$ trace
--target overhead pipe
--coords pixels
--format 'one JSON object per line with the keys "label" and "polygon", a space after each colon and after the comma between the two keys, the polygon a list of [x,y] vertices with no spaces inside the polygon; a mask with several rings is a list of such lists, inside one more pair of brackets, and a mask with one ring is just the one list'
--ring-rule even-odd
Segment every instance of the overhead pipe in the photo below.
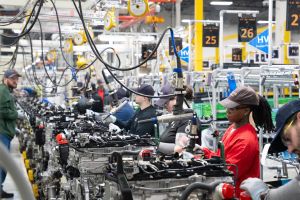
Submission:
{"label": "overhead pipe", "polygon": [[[201,23],[196,23],[195,26],[195,42],[194,61],[194,71],[203,71],[203,47],[202,43],[203,35],[203,24]],[[203,20],[204,16],[204,5],[203,1],[195,1],[195,20]],[[188,62],[192,62],[191,60]],[[191,49],[191,45],[190,48]],[[191,50],[189,51],[191,52]]]}

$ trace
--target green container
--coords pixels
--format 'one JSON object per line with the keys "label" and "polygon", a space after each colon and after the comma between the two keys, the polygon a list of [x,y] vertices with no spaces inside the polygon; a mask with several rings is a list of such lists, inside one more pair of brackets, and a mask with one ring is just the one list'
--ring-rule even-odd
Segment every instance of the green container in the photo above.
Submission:
{"label": "green container", "polygon": [[[210,104],[208,103],[193,103],[192,106],[193,110],[198,114],[196,115],[200,117],[201,118],[210,118],[212,115],[212,109]],[[227,119],[226,113],[226,109],[220,104],[217,104],[217,119]]]}
{"label": "green container", "polygon": [[226,108],[222,106],[222,105],[218,103],[217,106],[217,119],[227,119],[226,110]]}
{"label": "green container", "polygon": [[192,106],[193,109],[196,113],[199,118],[203,117],[202,116],[202,108],[201,103],[193,103]]}
{"label": "green container", "polygon": [[272,108],[274,108],[274,102],[272,98],[268,98],[267,100],[269,104],[271,107]]}
{"label": "green container", "polygon": [[198,117],[203,118],[201,117],[208,118],[212,116],[212,112],[211,107],[209,103],[193,103],[193,108],[195,112],[196,112]]}

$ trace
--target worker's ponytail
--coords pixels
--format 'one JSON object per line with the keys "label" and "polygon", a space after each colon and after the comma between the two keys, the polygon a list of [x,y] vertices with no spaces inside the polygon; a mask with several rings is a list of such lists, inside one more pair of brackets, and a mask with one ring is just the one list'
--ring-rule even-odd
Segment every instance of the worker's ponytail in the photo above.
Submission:
{"label": "worker's ponytail", "polygon": [[259,128],[263,128],[264,132],[270,132],[275,129],[274,128],[274,127],[272,119],[272,110],[269,104],[265,98],[259,95],[259,105],[257,106],[253,106],[251,107],[253,119],[258,129]]}

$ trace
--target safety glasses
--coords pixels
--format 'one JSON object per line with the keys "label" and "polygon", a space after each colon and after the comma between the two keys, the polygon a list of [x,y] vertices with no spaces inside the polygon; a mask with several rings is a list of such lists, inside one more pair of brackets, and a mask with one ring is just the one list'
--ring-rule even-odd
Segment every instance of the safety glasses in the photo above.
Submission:
{"label": "safety glasses", "polygon": [[296,115],[295,113],[284,127],[283,132],[281,138],[283,144],[287,147],[291,144],[291,141],[289,131],[291,127],[294,123],[296,119]]}

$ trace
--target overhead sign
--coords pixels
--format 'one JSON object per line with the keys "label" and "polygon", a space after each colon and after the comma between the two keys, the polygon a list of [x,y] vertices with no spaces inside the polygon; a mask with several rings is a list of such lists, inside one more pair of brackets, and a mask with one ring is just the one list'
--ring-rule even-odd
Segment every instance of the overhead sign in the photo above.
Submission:
{"label": "overhead sign", "polygon": [[269,37],[269,32],[267,28],[266,30],[254,38],[249,42],[249,46],[250,45],[260,50],[265,53],[268,53],[268,49]]}
{"label": "overhead sign", "polygon": [[[152,43],[154,44],[142,44],[142,58],[143,60],[147,58],[153,51],[153,50],[156,46],[156,44]],[[150,60],[152,59],[156,59],[157,57],[157,50],[150,59]]]}
{"label": "overhead sign", "polygon": [[300,24],[299,26],[300,20],[300,0],[287,0],[287,8],[286,25],[286,30],[290,31],[295,30],[299,30],[300,28]]}
{"label": "overhead sign", "polygon": [[[256,52],[254,55],[254,62],[257,63],[264,63],[268,62],[268,54],[261,52]],[[274,60],[279,59],[279,49],[273,49],[272,52],[272,59]]]}
{"label": "overhead sign", "polygon": [[207,26],[203,26],[203,42],[202,40],[203,47],[218,47],[219,45],[219,27],[215,25],[205,25]]}
{"label": "overhead sign", "polygon": [[182,49],[182,50],[178,52],[179,57],[180,55],[181,60],[182,60],[188,63],[189,61],[189,46],[186,46],[186,47]]}
{"label": "overhead sign", "polygon": [[256,18],[251,16],[252,17],[248,16],[249,17],[245,16],[247,17],[239,17],[238,34],[238,42],[248,42],[254,38],[255,36],[256,38],[257,33]]}
{"label": "overhead sign", "polygon": [[235,62],[242,62],[242,48],[233,48],[232,51],[232,61]]}
{"label": "overhead sign", "polygon": [[[182,43],[182,38],[178,37],[173,38],[175,39],[175,41],[176,51],[178,52],[183,48]],[[169,37],[169,55],[174,55],[174,51],[172,43],[171,37]]]}
{"label": "overhead sign", "polygon": [[299,46],[297,45],[289,45],[288,48],[288,58],[298,58],[299,54]]}
{"label": "overhead sign", "polygon": [[273,49],[272,54],[272,58],[275,59],[279,59],[279,49]]}
{"label": "overhead sign", "polygon": [[203,61],[203,68],[209,68],[209,61]]}

